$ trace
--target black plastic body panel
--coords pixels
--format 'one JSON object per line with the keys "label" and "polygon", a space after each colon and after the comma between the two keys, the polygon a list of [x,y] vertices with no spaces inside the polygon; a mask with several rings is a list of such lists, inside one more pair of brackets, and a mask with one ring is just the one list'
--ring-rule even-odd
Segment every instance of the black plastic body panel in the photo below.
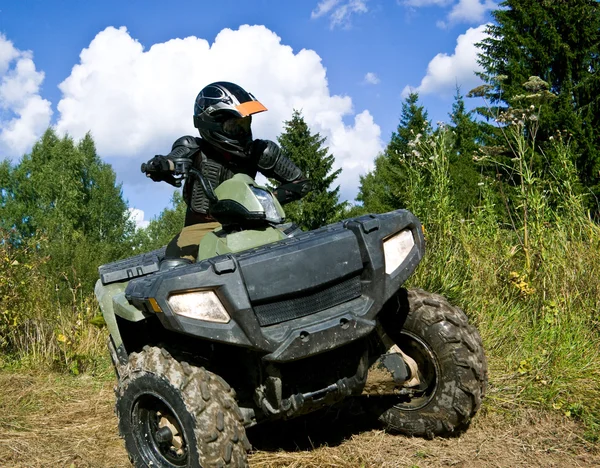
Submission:
{"label": "black plastic body panel", "polygon": [[137,277],[141,277],[155,272],[159,270],[159,265],[160,261],[164,256],[165,248],[163,248],[115,262],[105,265],[99,266],[99,274],[103,285],[132,279]]}
{"label": "black plastic body panel", "polygon": [[362,270],[363,265],[360,256],[351,254],[359,251],[357,240],[353,233],[344,228],[302,238],[300,242],[282,245],[275,245],[270,249],[255,252],[251,255],[245,255],[238,259],[247,286],[248,296],[253,303],[258,303],[311,290],[338,281]]}
{"label": "black plastic body panel", "polygon": [[[154,298],[163,311],[156,314],[164,326],[171,330],[204,339],[250,348],[262,353],[265,361],[287,362],[328,351],[365,336],[374,331],[377,315],[387,300],[394,295],[415,269],[423,256],[425,248],[421,225],[416,217],[406,210],[351,219],[243,252],[216,257],[195,264],[181,266],[168,271],[160,271],[130,280],[126,290],[126,297],[136,307],[146,312],[153,312],[148,299]],[[214,290],[231,317],[228,324],[211,323],[178,316],[171,311],[168,302],[169,295],[198,290]],[[383,240],[405,229],[412,231],[415,244],[403,263],[392,274],[385,274]],[[266,305],[291,307],[290,303],[312,294],[315,299],[314,313],[306,314],[306,301],[296,301],[303,306],[291,315],[282,315],[274,320],[260,321],[257,317],[259,307]],[[328,296],[325,310],[316,306],[321,294],[339,290],[339,286],[344,280],[353,282],[348,296]]]}

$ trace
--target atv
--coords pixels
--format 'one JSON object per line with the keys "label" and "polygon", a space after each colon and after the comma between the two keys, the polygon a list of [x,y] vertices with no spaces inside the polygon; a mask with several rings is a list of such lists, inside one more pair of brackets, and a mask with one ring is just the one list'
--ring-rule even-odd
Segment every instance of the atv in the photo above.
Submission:
{"label": "atv", "polygon": [[180,467],[247,466],[247,451],[251,448],[245,429],[266,421],[292,418],[360,396],[366,408],[390,430],[414,436],[430,437],[449,435],[466,429],[481,404],[487,384],[487,366],[480,335],[461,310],[439,295],[402,287],[424,256],[425,243],[420,221],[407,209],[355,217],[305,233],[286,221],[283,208],[270,191],[242,173],[213,188],[196,172],[210,200],[210,213],[222,226],[201,239],[197,261],[166,257],[164,248],[101,266],[95,292],[110,334],[108,345],[118,382],[115,388],[119,430],[132,463],[137,467]]}

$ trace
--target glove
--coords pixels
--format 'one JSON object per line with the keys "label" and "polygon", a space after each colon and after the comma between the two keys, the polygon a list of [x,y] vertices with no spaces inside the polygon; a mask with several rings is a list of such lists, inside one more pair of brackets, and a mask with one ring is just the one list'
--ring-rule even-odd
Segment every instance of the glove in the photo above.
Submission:
{"label": "glove", "polygon": [[171,159],[161,155],[157,155],[145,163],[141,164],[141,171],[145,173],[150,178],[155,182],[164,181],[176,187],[181,187],[181,180],[174,177],[173,173],[175,170],[175,165]]}
{"label": "glove", "polygon": [[175,168],[173,162],[165,156],[160,155],[156,155],[146,163],[143,163],[140,170],[148,175],[152,173],[168,172],[172,172]]}
{"label": "glove", "polygon": [[294,201],[298,200],[306,195],[311,189],[311,182],[307,179],[302,179],[297,181],[279,186],[279,187],[274,190],[274,194],[278,201],[283,205],[288,203]]}

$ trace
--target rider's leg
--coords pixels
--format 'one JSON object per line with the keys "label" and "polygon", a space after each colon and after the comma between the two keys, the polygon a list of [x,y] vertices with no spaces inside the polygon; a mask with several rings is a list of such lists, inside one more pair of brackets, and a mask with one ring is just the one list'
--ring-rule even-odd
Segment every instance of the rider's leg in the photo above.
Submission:
{"label": "rider's leg", "polygon": [[200,240],[208,233],[221,226],[218,222],[208,222],[206,223],[202,223],[185,226],[180,233],[175,236],[169,243],[167,246],[165,256],[167,258],[185,258],[196,262]]}

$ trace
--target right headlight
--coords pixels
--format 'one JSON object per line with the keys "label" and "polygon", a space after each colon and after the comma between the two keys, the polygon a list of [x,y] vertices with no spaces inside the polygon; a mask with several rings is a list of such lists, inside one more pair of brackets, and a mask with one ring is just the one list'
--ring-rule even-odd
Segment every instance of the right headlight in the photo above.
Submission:
{"label": "right headlight", "polygon": [[250,188],[262,206],[265,212],[266,220],[271,222],[278,223],[283,221],[282,215],[277,208],[276,204],[275,204],[273,195],[265,190],[252,186]]}
{"label": "right headlight", "polygon": [[167,301],[171,309],[175,314],[195,319],[218,323],[229,323],[230,317],[214,291],[196,291],[193,292],[178,294],[170,296]]}
{"label": "right headlight", "polygon": [[385,259],[385,274],[392,274],[402,263],[407,257],[415,244],[413,235],[411,229],[406,229],[390,237],[383,242],[384,255]]}

